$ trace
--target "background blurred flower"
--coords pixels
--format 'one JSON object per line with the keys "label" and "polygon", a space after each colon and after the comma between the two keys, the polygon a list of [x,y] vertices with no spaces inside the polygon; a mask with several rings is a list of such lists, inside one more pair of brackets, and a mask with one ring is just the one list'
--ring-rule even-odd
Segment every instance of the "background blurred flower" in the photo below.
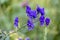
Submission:
{"label": "background blurred flower", "polygon": [[30,38],[28,37],[26,37],[25,40],[30,40]]}
{"label": "background blurred flower", "polygon": [[21,3],[21,7],[26,7],[24,6],[28,5],[28,0],[25,0]]}

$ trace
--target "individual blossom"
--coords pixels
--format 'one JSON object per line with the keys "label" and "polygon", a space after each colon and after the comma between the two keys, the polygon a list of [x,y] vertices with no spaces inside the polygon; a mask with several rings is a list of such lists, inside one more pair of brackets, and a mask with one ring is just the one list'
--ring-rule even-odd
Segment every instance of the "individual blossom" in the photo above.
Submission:
{"label": "individual blossom", "polygon": [[36,18],[37,16],[36,10],[30,10],[28,14],[27,12],[27,16],[30,18]]}
{"label": "individual blossom", "polygon": [[30,31],[34,29],[34,25],[32,21],[30,20],[27,21],[28,30]]}
{"label": "individual blossom", "polygon": [[47,26],[48,26],[50,22],[50,20],[51,19],[47,18],[45,19],[46,25]]}
{"label": "individual blossom", "polygon": [[40,25],[43,26],[44,25],[44,21],[45,17],[44,16],[40,16],[39,21],[40,21]]}
{"label": "individual blossom", "polygon": [[26,13],[29,18],[36,18],[37,16],[37,14],[36,10],[31,10],[30,6],[26,6]]}
{"label": "individual blossom", "polygon": [[25,40],[30,40],[30,38],[28,37],[26,37]]}
{"label": "individual blossom", "polygon": [[19,21],[18,17],[15,17],[14,22],[14,26],[17,27],[18,27],[18,23]]}
{"label": "individual blossom", "polygon": [[29,13],[31,9],[30,6],[27,5],[26,8],[26,13]]}
{"label": "individual blossom", "polygon": [[44,8],[40,8],[38,5],[36,11],[37,9],[37,13],[41,13],[39,14],[43,15],[45,14]]}

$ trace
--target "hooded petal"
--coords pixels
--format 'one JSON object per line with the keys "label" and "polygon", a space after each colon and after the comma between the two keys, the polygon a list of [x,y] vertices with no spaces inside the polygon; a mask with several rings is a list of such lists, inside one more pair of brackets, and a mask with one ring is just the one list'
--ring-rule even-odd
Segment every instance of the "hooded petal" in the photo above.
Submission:
{"label": "hooded petal", "polygon": [[27,12],[27,16],[30,18],[36,18],[37,16],[36,10],[30,10],[28,14]]}
{"label": "hooded petal", "polygon": [[41,15],[44,15],[45,14],[44,9],[45,8],[40,8],[38,5],[36,11],[37,9],[37,13],[41,13]]}
{"label": "hooded petal", "polygon": [[47,26],[48,26],[50,22],[50,20],[51,19],[47,18],[45,19],[46,25]]}
{"label": "hooded petal", "polygon": [[31,9],[30,6],[27,5],[26,8],[26,13],[29,13]]}
{"label": "hooded petal", "polygon": [[19,21],[18,17],[15,17],[14,22],[14,26],[17,27],[18,27],[18,23]]}
{"label": "hooded petal", "polygon": [[31,30],[33,30],[34,26],[33,22],[30,20],[28,20],[27,23],[28,28],[29,32]]}
{"label": "hooded petal", "polygon": [[45,17],[44,16],[40,16],[39,21],[40,21],[40,25],[43,26],[44,25],[44,21]]}

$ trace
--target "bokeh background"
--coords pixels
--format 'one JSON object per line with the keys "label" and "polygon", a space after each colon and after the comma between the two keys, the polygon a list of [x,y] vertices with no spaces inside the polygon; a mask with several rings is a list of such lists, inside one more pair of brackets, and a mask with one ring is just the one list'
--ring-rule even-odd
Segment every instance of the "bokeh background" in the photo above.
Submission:
{"label": "bokeh background", "polygon": [[[0,0],[0,40],[18,40],[18,38],[23,38],[21,39],[25,40],[26,37],[29,37],[30,39],[31,40],[60,40],[60,0]],[[28,19],[27,15],[26,17],[25,6],[27,2],[32,9],[36,9],[37,3],[40,7],[44,7],[45,9],[45,16],[50,18],[51,21],[49,26],[48,26],[46,30],[45,31],[46,26],[42,27],[40,27],[39,23],[36,23],[34,30],[30,31],[27,30],[27,26],[21,27],[24,25],[25,25]],[[19,19],[19,24],[18,28],[15,28],[14,25],[14,19],[17,15]],[[44,34],[47,33],[47,35]],[[20,28],[19,30],[17,29]],[[19,31],[16,31],[17,30]],[[17,32],[14,32],[15,31]],[[13,32],[15,33],[12,33]],[[8,34],[9,34],[9,35],[8,36]]]}

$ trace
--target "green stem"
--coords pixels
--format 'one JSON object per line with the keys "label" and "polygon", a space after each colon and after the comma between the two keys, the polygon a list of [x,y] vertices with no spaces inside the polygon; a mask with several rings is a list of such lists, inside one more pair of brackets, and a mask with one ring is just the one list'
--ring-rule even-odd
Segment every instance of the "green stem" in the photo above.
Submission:
{"label": "green stem", "polygon": [[44,40],[47,40],[47,27],[45,27],[44,36]]}

